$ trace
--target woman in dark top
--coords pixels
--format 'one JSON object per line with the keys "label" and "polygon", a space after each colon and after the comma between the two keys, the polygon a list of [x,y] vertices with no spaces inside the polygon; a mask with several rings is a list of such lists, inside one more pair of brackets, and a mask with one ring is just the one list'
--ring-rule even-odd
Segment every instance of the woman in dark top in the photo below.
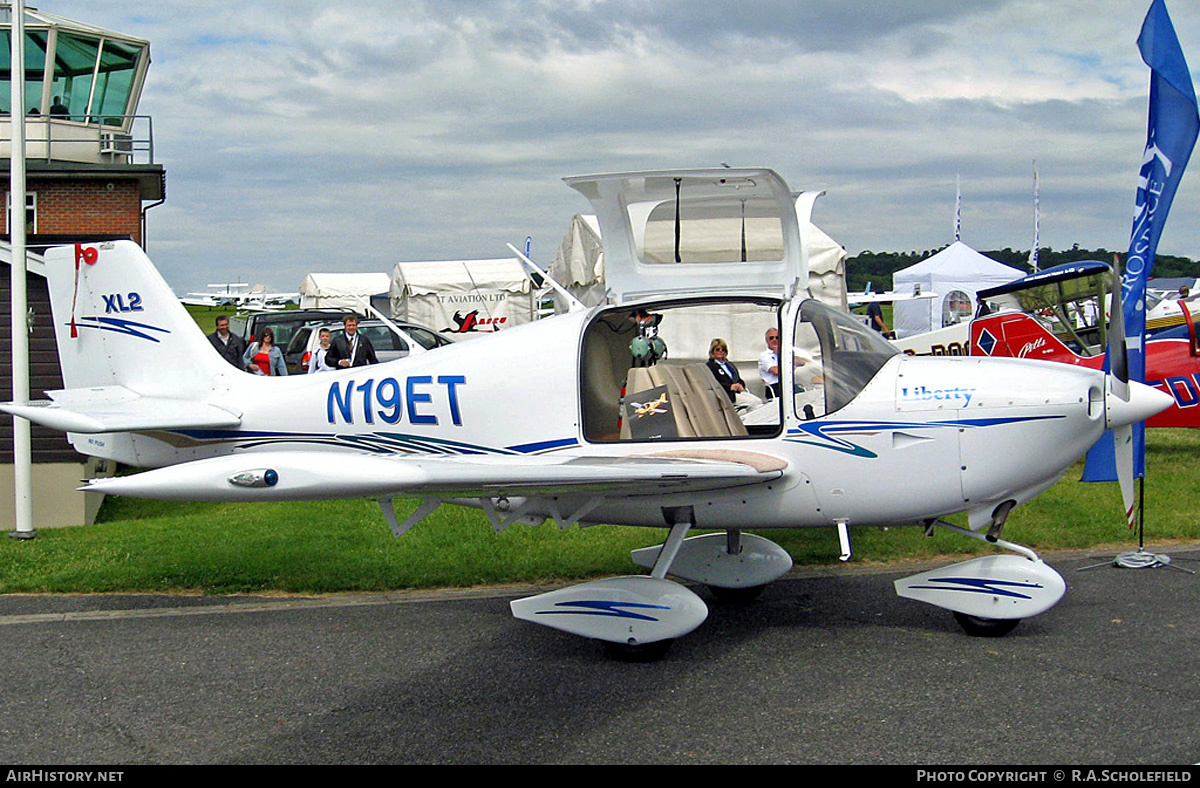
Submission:
{"label": "woman in dark top", "polygon": [[707,364],[717,381],[725,391],[731,402],[735,400],[737,394],[745,390],[745,385],[735,365],[727,360],[728,352],[728,347],[723,339],[717,338],[710,343],[709,357]]}

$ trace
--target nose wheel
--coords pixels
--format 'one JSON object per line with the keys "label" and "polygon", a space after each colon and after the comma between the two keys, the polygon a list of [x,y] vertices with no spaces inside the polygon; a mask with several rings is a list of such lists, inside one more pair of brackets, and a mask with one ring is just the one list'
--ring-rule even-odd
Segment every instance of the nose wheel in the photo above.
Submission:
{"label": "nose wheel", "polygon": [[976,616],[954,611],[953,615],[959,624],[968,635],[975,637],[1001,637],[1009,633],[1019,624],[1022,619],[999,619]]}

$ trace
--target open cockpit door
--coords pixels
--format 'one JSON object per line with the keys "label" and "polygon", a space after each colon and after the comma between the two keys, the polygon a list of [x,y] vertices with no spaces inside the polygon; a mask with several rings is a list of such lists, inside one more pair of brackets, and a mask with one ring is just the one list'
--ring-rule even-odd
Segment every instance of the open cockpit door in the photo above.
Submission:
{"label": "open cockpit door", "polygon": [[610,303],[621,304],[659,295],[704,295],[719,292],[746,292],[790,299],[808,286],[807,235],[812,205],[820,192],[807,192],[794,196],[779,175],[768,169],[721,169],[595,175],[567,178],[565,182],[590,200],[600,223],[605,249],[605,273]]}

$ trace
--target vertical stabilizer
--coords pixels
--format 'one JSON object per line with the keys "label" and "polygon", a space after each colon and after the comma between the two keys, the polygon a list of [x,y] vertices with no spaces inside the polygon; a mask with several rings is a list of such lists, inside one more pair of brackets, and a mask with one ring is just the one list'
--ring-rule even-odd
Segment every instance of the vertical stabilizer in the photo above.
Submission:
{"label": "vertical stabilizer", "polygon": [[236,372],[215,350],[139,246],[130,241],[119,241],[50,248],[45,257],[56,335],[65,388],[72,389],[120,385],[144,396],[198,398],[210,391],[218,378]]}

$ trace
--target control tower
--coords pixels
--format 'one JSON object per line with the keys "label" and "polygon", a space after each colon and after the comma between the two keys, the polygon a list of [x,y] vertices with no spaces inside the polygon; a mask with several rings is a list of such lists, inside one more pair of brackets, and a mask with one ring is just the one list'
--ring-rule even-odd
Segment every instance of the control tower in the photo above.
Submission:
{"label": "control tower", "polygon": [[[25,98],[27,181],[25,207],[29,250],[69,241],[130,239],[146,246],[145,211],[165,200],[165,170],[155,162],[151,116],[138,113],[138,104],[150,62],[149,41],[25,7]],[[11,52],[12,8],[0,3],[0,177],[8,205],[8,175],[11,165]],[[8,241],[9,229],[5,223],[2,237]]]}
{"label": "control tower", "polygon": [[[0,0],[0,189],[5,209],[12,205],[10,186],[14,111],[24,114],[26,146],[26,193],[23,198],[26,226],[30,393],[34,400],[62,387],[44,267],[40,254],[46,247],[69,243],[129,239],[146,246],[146,211],[165,200],[165,171],[155,160],[151,118],[137,111],[150,60],[149,41],[25,7],[25,107],[11,107],[12,6]],[[101,498],[76,491],[78,480],[110,472],[75,452],[62,434],[33,425],[31,433],[33,519],[37,528],[92,523]],[[0,529],[14,521],[14,427],[10,419],[0,419]],[[10,210],[0,210],[0,325],[10,326],[11,255]],[[13,399],[12,354],[0,351],[0,400]]]}

